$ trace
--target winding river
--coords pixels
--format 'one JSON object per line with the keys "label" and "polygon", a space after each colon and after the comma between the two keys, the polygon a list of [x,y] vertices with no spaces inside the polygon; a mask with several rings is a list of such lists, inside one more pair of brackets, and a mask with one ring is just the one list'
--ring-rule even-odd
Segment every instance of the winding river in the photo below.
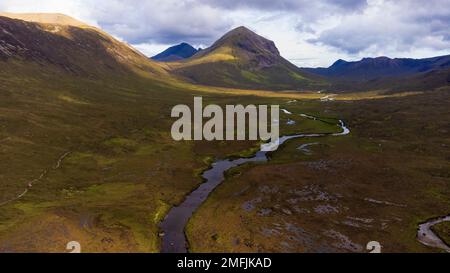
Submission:
{"label": "winding river", "polygon": [[[265,162],[269,160],[267,152],[259,150],[252,158],[241,158],[233,160],[228,159],[215,161],[209,170],[205,171],[202,175],[206,182],[202,184],[185,198],[184,202],[178,206],[172,208],[160,225],[162,232],[162,253],[187,253],[189,248],[185,234],[185,227],[195,211],[204,203],[212,191],[225,180],[225,172],[235,167],[251,162]],[[341,136],[349,134],[350,130],[346,127],[344,122],[340,120],[338,125],[343,131],[339,133],[303,134],[292,135],[280,137],[279,144],[281,145],[287,141],[292,139],[303,138],[309,138],[329,136]],[[302,114],[303,117],[316,120],[321,120],[312,116]]]}
{"label": "winding river", "polygon": [[448,216],[447,216],[431,220],[427,222],[420,225],[419,226],[417,237],[418,241],[427,246],[438,248],[439,248],[446,251],[450,253],[450,247],[439,238],[431,229],[431,227],[437,224],[444,222],[450,222],[450,215]]}

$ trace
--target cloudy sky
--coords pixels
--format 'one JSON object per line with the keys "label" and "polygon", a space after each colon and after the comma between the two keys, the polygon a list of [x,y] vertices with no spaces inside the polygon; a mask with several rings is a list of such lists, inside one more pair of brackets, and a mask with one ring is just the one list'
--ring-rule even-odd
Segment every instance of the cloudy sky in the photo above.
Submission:
{"label": "cloudy sky", "polygon": [[170,45],[186,41],[197,47],[207,47],[230,29],[242,25],[274,41],[283,56],[299,66],[330,66],[336,59],[357,60],[363,57],[385,56],[394,57],[411,57],[418,58],[450,54],[450,0],[281,0],[250,0],[244,1],[228,0],[56,0],[0,0],[0,11],[19,12],[58,12],[68,14],[85,22],[102,28],[116,37],[133,45],[149,56],[158,53]]}

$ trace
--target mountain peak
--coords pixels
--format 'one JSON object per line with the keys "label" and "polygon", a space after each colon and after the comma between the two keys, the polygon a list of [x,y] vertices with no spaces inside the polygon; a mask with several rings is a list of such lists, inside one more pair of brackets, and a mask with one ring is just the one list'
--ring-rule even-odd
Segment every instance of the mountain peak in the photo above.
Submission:
{"label": "mountain peak", "polygon": [[342,65],[349,63],[348,62],[342,59],[339,59],[330,66],[333,67],[334,67]]}
{"label": "mountain peak", "polygon": [[88,25],[72,17],[59,13],[18,13],[0,12],[0,16],[7,17],[12,19],[16,19],[30,22],[46,24],[54,24],[72,26],[80,27],[83,26],[88,26]]}
{"label": "mountain peak", "polygon": [[228,32],[229,33],[239,34],[238,33],[244,34],[246,33],[249,34],[256,34],[248,28],[244,26],[240,26],[238,27],[237,27]]}
{"label": "mountain peak", "polygon": [[274,42],[263,37],[257,34],[244,26],[240,26],[232,30],[227,33],[214,44],[210,49],[213,50],[220,47],[225,46],[242,50],[248,54],[254,55],[255,54],[269,56],[271,55],[279,57],[280,53],[276,47]]}
{"label": "mountain peak", "polygon": [[243,26],[231,30],[214,43],[211,47],[200,51],[190,58],[181,62],[176,63],[169,69],[193,82],[198,83],[215,86],[241,88],[283,90],[301,90],[309,88],[322,88],[323,82],[316,81],[316,77],[311,77],[281,56],[273,41],[267,39]]}
{"label": "mountain peak", "polygon": [[164,51],[152,57],[151,59],[158,61],[166,62],[177,61],[185,59],[190,57],[194,55],[198,50],[193,47],[189,44],[184,42],[180,43],[180,44],[170,47]]}

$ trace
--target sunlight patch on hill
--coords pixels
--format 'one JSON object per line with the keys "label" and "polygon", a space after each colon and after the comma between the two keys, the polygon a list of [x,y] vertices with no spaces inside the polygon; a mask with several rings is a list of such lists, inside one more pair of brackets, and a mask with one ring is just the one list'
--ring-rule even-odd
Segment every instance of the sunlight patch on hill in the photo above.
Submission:
{"label": "sunlight patch on hill", "polygon": [[233,55],[232,48],[228,47],[221,47],[212,53],[201,57],[199,58],[191,59],[187,62],[177,62],[172,64],[171,63],[169,67],[173,69],[188,67],[197,65],[202,64],[220,62],[233,61],[237,60],[236,56]]}

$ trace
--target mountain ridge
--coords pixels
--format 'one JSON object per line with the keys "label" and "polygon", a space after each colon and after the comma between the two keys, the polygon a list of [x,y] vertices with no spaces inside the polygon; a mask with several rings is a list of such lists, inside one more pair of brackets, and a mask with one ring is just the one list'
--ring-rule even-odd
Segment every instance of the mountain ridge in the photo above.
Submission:
{"label": "mountain ridge", "polygon": [[112,74],[126,75],[131,73],[167,83],[180,82],[230,88],[280,91],[285,90],[299,91],[308,90],[344,91],[391,90],[428,90],[450,84],[450,55],[420,59],[379,57],[350,62],[340,59],[328,68],[299,68],[282,57],[274,42],[265,38],[242,26],[229,31],[206,49],[198,51],[186,43],[177,45],[188,49],[187,55],[174,58],[172,52],[166,52],[166,62],[158,62],[149,58],[126,43],[117,40],[102,30],[62,14],[40,14],[30,13],[24,14],[0,13],[0,61],[6,61],[5,66],[13,64],[7,60],[18,60],[23,63],[31,61],[44,67],[48,64],[68,73],[90,78],[101,78],[106,75],[110,78],[115,78]]}
{"label": "mountain ridge", "polygon": [[274,42],[263,37],[257,34],[245,27],[241,26],[229,31],[209,47],[200,51],[191,57],[171,65],[171,71],[180,76],[194,83],[215,86],[237,88],[284,90],[303,90],[316,89],[326,84],[320,76],[311,75],[307,72],[303,71],[282,57]]}
{"label": "mountain ridge", "polygon": [[354,61],[350,62],[340,59],[327,68],[301,68],[305,71],[327,78],[332,84],[331,91],[356,91],[379,90],[385,90],[397,92],[406,91],[427,91],[450,85],[450,55],[440,56],[420,59],[406,58],[391,58],[383,56],[372,58],[364,58],[359,61]]}
{"label": "mountain ridge", "polygon": [[89,25],[70,16],[60,13],[18,13],[4,12],[0,12],[0,17],[7,17],[12,19],[16,19],[30,22],[48,24],[52,24],[67,25],[81,27],[90,27]]}
{"label": "mountain ridge", "polygon": [[324,76],[349,80],[357,80],[362,81],[385,77],[404,76],[410,76],[414,74],[428,72],[435,69],[450,68],[450,55],[440,56],[420,59],[406,58],[391,58],[383,56],[372,58],[364,58],[359,61],[347,61],[340,59],[327,68],[302,68],[312,73]]}
{"label": "mountain ridge", "polygon": [[[120,41],[103,31],[82,23],[82,27],[74,25],[72,21],[67,24],[60,24],[51,19],[51,23],[37,22],[0,16],[0,59],[6,62],[7,66],[13,64],[7,60],[15,60],[17,64],[31,61],[45,67],[47,65],[58,67],[63,71],[77,75],[91,77],[100,77],[104,75],[113,73],[126,74],[143,72],[149,77],[160,78],[168,73],[159,65],[129,45]],[[55,18],[52,13],[50,17],[45,14],[42,18]]]}

